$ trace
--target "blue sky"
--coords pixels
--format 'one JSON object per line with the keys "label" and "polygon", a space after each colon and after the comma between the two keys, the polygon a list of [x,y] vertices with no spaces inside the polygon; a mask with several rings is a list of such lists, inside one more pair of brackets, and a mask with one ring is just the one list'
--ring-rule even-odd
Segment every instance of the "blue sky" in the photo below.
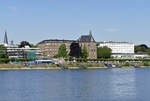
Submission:
{"label": "blue sky", "polygon": [[4,33],[5,29],[7,29],[9,41],[13,39],[15,43],[19,43],[20,41],[25,40],[35,44],[45,39],[77,39],[80,35],[84,34],[88,34],[89,30],[92,30],[94,37],[96,41],[127,41],[132,42],[136,44],[146,44],[150,46],[150,37],[149,39],[150,33],[150,0],[0,0],[0,42],[3,42]]}

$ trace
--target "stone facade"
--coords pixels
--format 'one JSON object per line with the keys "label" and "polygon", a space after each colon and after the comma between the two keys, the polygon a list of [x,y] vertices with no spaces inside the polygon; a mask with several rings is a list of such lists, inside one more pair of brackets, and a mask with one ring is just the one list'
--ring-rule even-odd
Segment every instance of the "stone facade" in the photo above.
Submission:
{"label": "stone facade", "polygon": [[43,41],[38,44],[38,48],[40,48],[40,49],[43,54],[43,56],[48,57],[52,57],[56,55],[57,55],[59,48],[62,44],[65,44],[66,46],[66,48],[69,54],[70,50],[70,46],[73,41],[74,40],[45,40]]}
{"label": "stone facade", "polygon": [[97,57],[97,50],[96,43],[92,42],[88,43],[89,42],[81,42],[83,43],[79,43],[82,48],[84,47],[84,44],[87,48],[88,52],[88,58],[92,59],[96,59]]}
{"label": "stone facade", "polygon": [[86,46],[88,51],[88,56],[89,54],[88,58],[94,59],[97,58],[97,50],[96,43],[91,33],[91,31],[89,35],[85,35],[81,36],[78,40],[56,40],[58,39],[54,40],[45,40],[39,43],[38,44],[38,49],[39,47],[41,51],[45,57],[52,57],[56,55],[57,55],[60,45],[65,44],[67,49],[68,53],[69,54],[74,57],[79,58],[81,55],[81,51],[84,45]]}

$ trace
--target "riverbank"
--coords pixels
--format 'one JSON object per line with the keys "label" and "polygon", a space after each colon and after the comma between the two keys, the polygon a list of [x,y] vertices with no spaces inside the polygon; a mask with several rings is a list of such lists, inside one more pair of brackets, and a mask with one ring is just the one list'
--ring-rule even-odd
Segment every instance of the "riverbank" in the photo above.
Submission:
{"label": "riverbank", "polygon": [[[116,67],[111,67],[101,66],[103,65],[99,66],[86,66],[88,67],[80,66],[74,66],[76,65],[73,66],[69,65],[64,68],[65,67],[59,67],[55,65],[42,65],[30,66],[26,67],[21,64],[0,64],[0,70],[59,70],[68,69],[73,70],[86,69],[90,69],[88,70],[93,69],[103,69],[114,68],[118,68]],[[123,67],[117,67],[120,68],[136,68],[133,66],[125,66]],[[147,66],[141,66],[138,68],[145,68],[146,67],[147,69]]]}
{"label": "riverbank", "polygon": [[[24,68],[0,68],[0,70],[63,70],[63,69],[59,67],[57,68],[51,68],[53,67],[48,68],[40,67],[36,68],[32,68],[28,67],[26,68],[22,67]],[[66,69],[71,70],[80,70],[82,68],[76,67],[69,67]],[[86,68],[89,69],[103,69],[108,67],[94,67],[92,68]]]}
{"label": "riverbank", "polygon": [[96,69],[107,68],[109,67],[88,67],[84,68],[86,67],[80,67],[74,66],[70,67],[72,66],[67,67],[66,65],[66,68],[55,66],[57,65],[37,65],[25,67],[24,65],[20,64],[0,64],[0,70],[37,70],[35,69],[42,70],[54,70],[69,69]]}

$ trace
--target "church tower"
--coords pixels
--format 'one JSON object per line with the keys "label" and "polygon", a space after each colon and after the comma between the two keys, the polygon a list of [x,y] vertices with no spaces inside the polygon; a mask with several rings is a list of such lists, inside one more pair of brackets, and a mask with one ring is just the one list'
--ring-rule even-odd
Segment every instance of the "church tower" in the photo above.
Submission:
{"label": "church tower", "polygon": [[92,34],[92,30],[89,31],[90,42],[95,42],[95,40]]}
{"label": "church tower", "polygon": [[4,42],[4,46],[8,46],[8,42],[7,31],[5,31]]}

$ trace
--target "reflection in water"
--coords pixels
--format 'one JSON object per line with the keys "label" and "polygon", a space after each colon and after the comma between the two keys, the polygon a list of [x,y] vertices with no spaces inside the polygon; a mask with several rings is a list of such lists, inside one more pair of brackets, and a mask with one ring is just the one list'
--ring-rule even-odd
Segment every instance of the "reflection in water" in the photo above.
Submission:
{"label": "reflection in water", "polygon": [[[94,93],[95,95],[96,89],[94,89],[98,87],[94,86],[95,84],[95,75],[92,71],[90,72],[87,70],[83,70],[82,73],[80,71],[76,71],[76,70],[74,71],[66,71],[64,78],[63,84],[61,88],[58,87],[60,91],[60,88],[62,92],[61,93],[57,92],[58,95],[59,93],[59,101],[78,101],[76,100],[81,101],[90,101],[94,99],[95,98]],[[53,100],[55,100],[54,98]]]}
{"label": "reflection in water", "polygon": [[136,84],[134,83],[136,83],[135,79],[136,81],[135,73],[135,69],[112,69],[112,73],[110,83],[111,81],[110,85],[113,87],[111,87],[111,91],[110,91],[112,95],[110,95],[114,98],[112,99],[118,99],[127,101],[130,100],[135,100],[136,98]]}
{"label": "reflection in water", "polygon": [[46,70],[42,70],[20,71],[0,71],[0,101],[149,101],[150,97],[149,95],[150,91],[150,78],[149,80],[150,74],[150,69],[102,69],[98,70],[67,70],[63,71],[57,70],[52,71]]}

